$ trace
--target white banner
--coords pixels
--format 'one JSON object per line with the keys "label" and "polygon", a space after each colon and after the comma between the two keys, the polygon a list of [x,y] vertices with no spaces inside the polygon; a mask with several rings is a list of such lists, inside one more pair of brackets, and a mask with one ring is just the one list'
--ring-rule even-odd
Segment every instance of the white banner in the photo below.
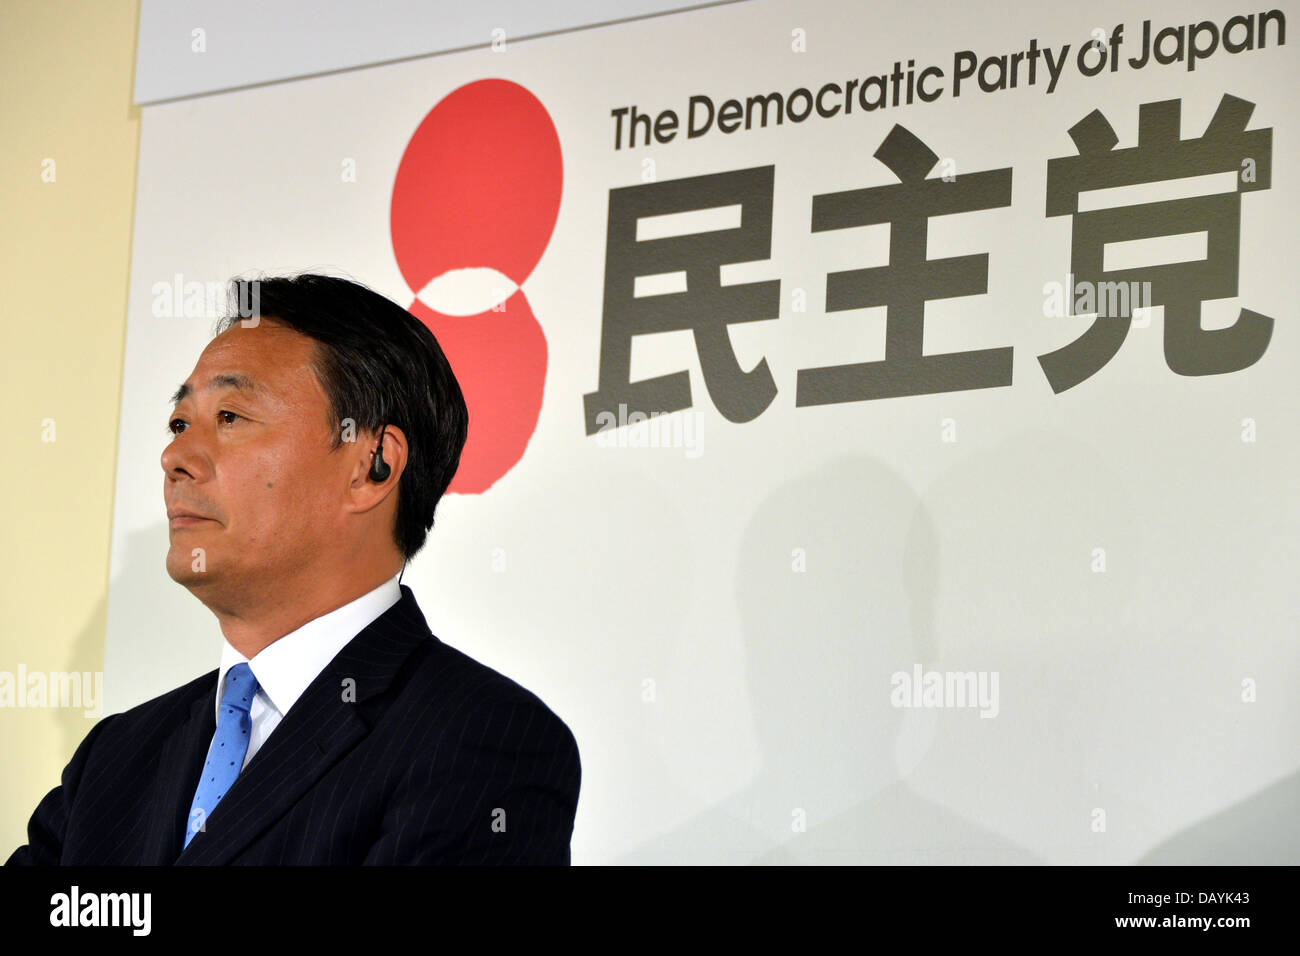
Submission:
{"label": "white banner", "polygon": [[366,283],[424,318],[442,343],[471,403],[466,459],[424,551],[405,573],[437,636],[533,689],[572,727],[581,749],[583,784],[573,843],[574,862],[1247,862],[1300,852],[1292,799],[1300,757],[1297,454],[1296,222],[1300,220],[1295,5],[1265,12],[1217,3],[1001,4],[995,17],[958,3],[886,9],[825,0],[736,4],[144,108],[108,617],[107,710],[123,709],[216,667],[221,636],[209,612],[168,578],[160,466],[169,396],[195,365],[232,275],[328,270]]}

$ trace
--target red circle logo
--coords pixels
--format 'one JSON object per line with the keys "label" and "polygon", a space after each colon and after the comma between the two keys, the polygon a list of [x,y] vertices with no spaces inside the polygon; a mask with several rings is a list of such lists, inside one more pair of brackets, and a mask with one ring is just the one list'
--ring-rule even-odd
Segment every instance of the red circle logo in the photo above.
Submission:
{"label": "red circle logo", "polygon": [[[474,81],[453,91],[432,108],[411,137],[400,162],[392,191],[391,232],[396,263],[416,298],[408,310],[431,330],[445,353],[462,388],[469,411],[469,430],[459,469],[448,490],[464,494],[483,493],[522,458],[540,415],[547,361],[547,340],[520,287],[535,268],[551,237],[558,214],[562,187],[562,158],[556,129],[543,105],[526,88],[504,79]],[[444,304],[454,300],[484,307],[470,315]],[[460,294],[448,299],[447,288]]]}

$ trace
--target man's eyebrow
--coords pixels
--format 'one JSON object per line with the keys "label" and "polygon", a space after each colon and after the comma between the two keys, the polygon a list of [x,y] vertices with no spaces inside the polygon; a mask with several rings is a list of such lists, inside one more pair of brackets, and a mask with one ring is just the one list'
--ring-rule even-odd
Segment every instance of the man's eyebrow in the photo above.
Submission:
{"label": "man's eyebrow", "polygon": [[[259,394],[265,392],[265,387],[246,374],[242,373],[224,373],[213,376],[209,381],[207,387],[209,391],[214,389],[226,387],[254,394]],[[171,398],[171,403],[175,405],[193,393],[189,383],[182,383]]]}

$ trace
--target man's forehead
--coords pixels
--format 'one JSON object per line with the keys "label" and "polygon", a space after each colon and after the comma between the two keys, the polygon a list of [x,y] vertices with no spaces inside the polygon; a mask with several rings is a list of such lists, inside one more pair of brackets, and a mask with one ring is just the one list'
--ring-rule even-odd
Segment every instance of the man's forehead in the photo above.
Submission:
{"label": "man's forehead", "polygon": [[204,350],[189,379],[178,388],[172,398],[173,405],[200,390],[234,389],[253,397],[269,397],[286,391],[299,379],[314,350],[312,340],[290,329],[263,322],[252,328],[235,326],[213,339]]}
{"label": "man's forehead", "polygon": [[172,403],[175,404],[194,393],[196,387],[211,390],[230,388],[256,396],[268,394],[271,390],[268,386],[250,374],[243,372],[219,372],[208,377],[206,383],[200,382],[195,386],[190,382],[182,383],[172,397]]}

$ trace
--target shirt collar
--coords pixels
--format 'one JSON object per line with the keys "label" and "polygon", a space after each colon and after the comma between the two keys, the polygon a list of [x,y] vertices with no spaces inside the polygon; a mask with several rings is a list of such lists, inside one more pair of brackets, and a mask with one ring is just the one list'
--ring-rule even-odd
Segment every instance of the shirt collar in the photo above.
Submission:
{"label": "shirt collar", "polygon": [[248,663],[266,698],[281,715],[285,714],[329,662],[362,630],[400,600],[401,593],[397,578],[392,578],[356,600],[318,617],[267,646],[250,659],[224,641],[219,670],[214,708],[218,719],[226,674],[232,666],[242,662]]}

